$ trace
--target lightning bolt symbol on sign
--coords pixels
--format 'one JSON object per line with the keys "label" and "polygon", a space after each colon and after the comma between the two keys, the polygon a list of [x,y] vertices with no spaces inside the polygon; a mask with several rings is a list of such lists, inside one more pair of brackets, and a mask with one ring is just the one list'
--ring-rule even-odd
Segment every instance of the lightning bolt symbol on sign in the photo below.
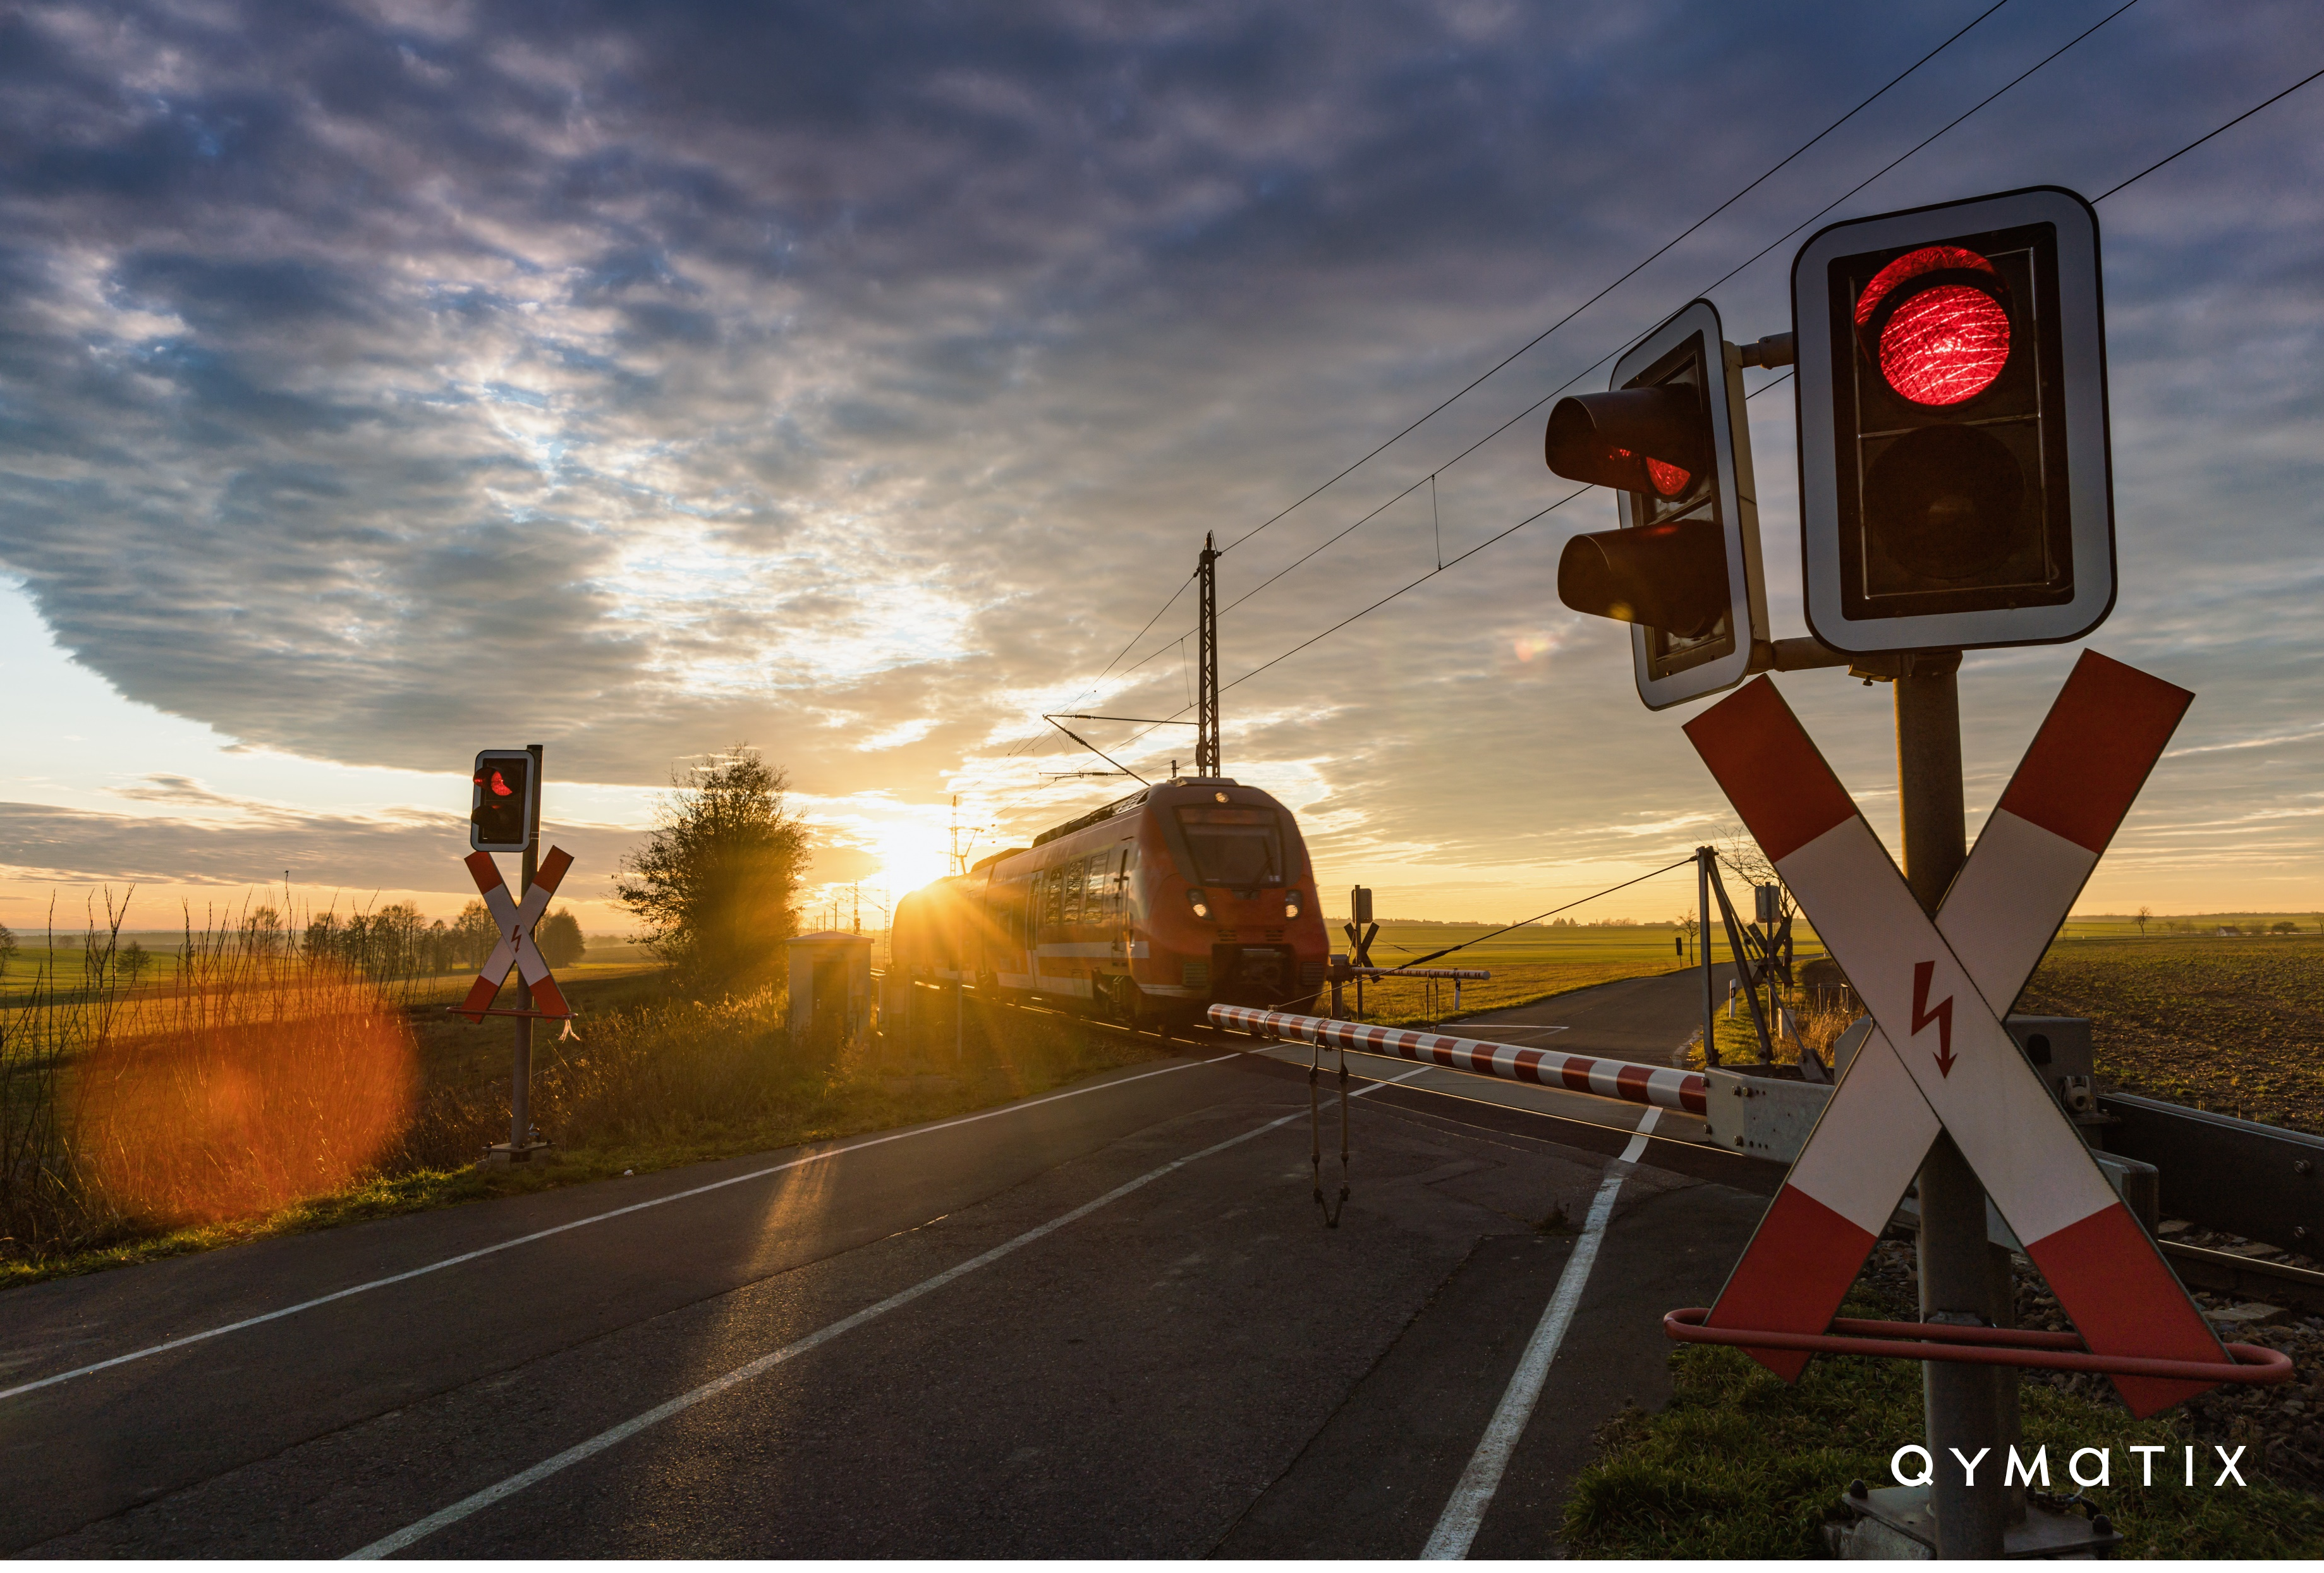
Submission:
{"label": "lightning bolt symbol on sign", "polygon": [[1950,1048],[1953,998],[1949,995],[1931,1010],[1927,1002],[1936,964],[1932,960],[1915,963],[1912,1007],[1912,1035],[1916,1035],[1933,1021],[1939,1027],[1940,1051],[1934,1057],[1941,1075],[1947,1078],[1956,1060]]}

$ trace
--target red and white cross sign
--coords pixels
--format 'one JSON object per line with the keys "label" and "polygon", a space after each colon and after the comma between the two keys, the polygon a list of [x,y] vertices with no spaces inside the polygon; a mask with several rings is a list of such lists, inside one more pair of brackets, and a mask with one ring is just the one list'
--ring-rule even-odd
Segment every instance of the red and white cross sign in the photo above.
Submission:
{"label": "red and white cross sign", "polygon": [[480,1024],[512,966],[518,969],[522,980],[532,989],[535,1011],[549,1017],[568,1017],[571,1013],[535,943],[532,932],[573,859],[560,849],[552,847],[541,862],[533,883],[521,903],[512,898],[492,854],[479,851],[464,859],[501,935],[458,1012]]}
{"label": "red and white cross sign", "polygon": [[[2122,664],[2085,651],[1994,811],[1933,924],[1775,686],[1763,677],[1686,725],[1688,734],[1871,1013],[1878,1029],[1855,1057],[1705,1323],[1710,1326],[1812,1334],[1824,1329],[1940,1131],[1950,1133],[2094,1354],[2226,1362],[2220,1343],[2000,1021],[2046,950],[2193,695]],[[2125,1403],[2143,1417],[2205,1390],[2201,1382],[2116,1375]],[[1804,1366],[1805,1354],[1758,1349],[1752,1357],[1788,1379]]]}

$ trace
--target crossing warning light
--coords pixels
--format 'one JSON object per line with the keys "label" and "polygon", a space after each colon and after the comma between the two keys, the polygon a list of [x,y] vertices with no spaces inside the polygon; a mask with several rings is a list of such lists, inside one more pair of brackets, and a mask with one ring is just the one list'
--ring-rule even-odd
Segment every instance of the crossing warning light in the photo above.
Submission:
{"label": "crossing warning light", "polygon": [[1849,222],[1820,232],[1799,253],[1794,270],[1805,612],[1821,643],[1852,652],[2055,642],[2082,637],[2105,619],[2115,598],[2114,553],[2098,231],[2094,211],[2074,192],[2040,188]]}
{"label": "crossing warning light", "polygon": [[1545,459],[1554,474],[1618,491],[1621,528],[1572,537],[1559,561],[1558,591],[1563,603],[1576,611],[1630,622],[1636,678],[1641,699],[1655,710],[1731,686],[1750,671],[1754,642],[1766,640],[1766,617],[1748,431],[1742,420],[1741,360],[1725,341],[1715,307],[1697,299],[1649,335],[1616,363],[1609,391],[1562,399],[1552,411],[1545,436]]}
{"label": "crossing warning light", "polygon": [[538,799],[534,788],[532,755],[525,750],[486,750],[475,756],[471,820],[471,844],[476,851],[521,852],[532,843],[538,823]]}

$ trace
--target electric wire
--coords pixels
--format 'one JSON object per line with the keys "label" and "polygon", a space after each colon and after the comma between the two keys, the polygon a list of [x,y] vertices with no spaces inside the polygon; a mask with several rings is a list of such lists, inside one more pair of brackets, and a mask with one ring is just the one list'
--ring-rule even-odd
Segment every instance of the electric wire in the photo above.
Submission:
{"label": "electric wire", "polygon": [[2094,198],[2093,203],[2103,201],[2174,161],[2178,158],[2284,97],[2324,76],[2324,69],[2319,69],[2182,147]]}
{"label": "electric wire", "polygon": [[[2125,3],[2114,9],[2079,33],[1902,154],[1783,235],[1722,276],[1718,281],[1715,281],[1708,289],[1715,289],[1731,280],[1739,273],[1768,254],[1779,244],[1894,170],[2139,3],[2139,0],[2125,0]],[[1292,656],[1303,650],[1348,626],[1401,596],[1408,591],[1463,561],[1563,507],[1583,491],[1589,490],[1588,486],[1578,489],[1489,538],[1466,551],[1456,555],[1452,559],[1442,563],[1439,566],[1410,582],[1223,685],[1222,693],[1240,685],[1242,683],[1249,680]],[[2179,148],[2172,152],[2145,168],[2137,173],[2102,192],[2099,196],[2092,199],[2093,203],[2103,202],[2175,161],[2179,158],[2244,121],[2302,88],[2322,77],[2324,77],[2324,69],[2315,71]],[[1597,360],[1590,366],[1567,382],[1533,403],[1462,450],[1450,459],[1437,465],[1428,475],[1423,477],[1400,492],[1396,497],[1389,500],[1389,502],[1368,514],[1324,543],[1324,547],[1342,538],[1358,527],[1418,489],[1420,483],[1432,483],[1437,474],[1473,452],[1485,442],[1505,431],[1508,428],[1540,408],[1541,404],[1547,402],[1548,400],[1580,380],[1581,377],[1613,358],[1613,352]],[[1794,370],[1789,369],[1746,396],[1751,400],[1793,378]],[[1251,595],[1278,579],[1283,575],[1279,572],[1258,586],[1255,587],[1229,604],[1225,610],[1231,610],[1250,598]],[[1296,561],[1291,566],[1296,566],[1311,558],[1323,548],[1321,546]],[[1171,603],[1166,603],[1164,607],[1166,612],[1169,604],[1175,602],[1177,593],[1183,593],[1185,584],[1183,583],[1172,598]],[[1257,530],[1248,532],[1232,544],[1240,544],[1241,541],[1249,539],[1251,535],[1256,534]],[[1553,325],[1553,328],[1550,329],[1532,342],[1532,344],[1538,344],[1542,338],[1548,336],[1548,332],[1554,331],[1554,327],[1558,325]],[[1284,510],[1284,514],[1277,514],[1275,519],[1270,519],[1268,523],[1275,522],[1292,510]],[[1194,708],[1192,705],[1182,707],[1181,712],[1176,713],[1171,719],[1175,720],[1176,715],[1183,715],[1186,709]],[[1969,25],[1972,27],[1977,24],[1977,21],[1983,21],[1984,15],[1990,15],[1990,9]],[[1147,628],[1149,629],[1161,614],[1158,612],[1154,619],[1149,619]],[[1128,741],[1134,742],[1146,733],[1137,734]],[[1145,664],[1143,659],[1130,669],[1134,670]],[[1428,418],[1424,416],[1421,422],[1414,422],[1415,428]],[[1926,56],[1922,62],[1918,62],[1912,69],[1916,69],[1919,63],[1925,63]],[[1146,630],[1141,630],[1139,636],[1142,638]],[[1416,965],[1417,962],[1406,962],[1405,965]],[[1222,556],[1224,550],[1231,550],[1231,545],[1228,548],[1222,548]],[[1698,294],[1707,293],[1709,290],[1698,291]],[[1297,502],[1291,507],[1296,508],[1299,505]],[[1167,649],[1170,646],[1164,646],[1162,649]],[[1527,349],[1533,346],[1529,343]],[[1904,74],[1910,75],[1910,70]],[[1903,80],[1901,76],[1896,80]],[[1119,655],[1116,659],[1118,661],[1120,658]],[[1953,35],[1957,39],[1960,34]],[[1288,567],[1283,572],[1288,572]],[[1357,466],[1351,466],[1351,470]],[[1145,659],[1151,659],[1151,656]],[[1464,389],[1462,391],[1465,392],[1468,390]],[[1840,122],[1835,123],[1835,127]],[[1412,428],[1406,428],[1407,432]],[[1367,458],[1374,455],[1367,455]],[[1259,527],[1261,529],[1265,525]]]}
{"label": "electric wire", "polygon": [[1618,278],[1428,411],[1288,506],[1222,548],[1222,555],[1258,535],[1369,462],[1556,332],[1561,327],[1652,263],[1834,132],[2007,4],[2008,0],[1998,0],[1866,98]]}
{"label": "electric wire", "polygon": [[[2068,51],[2083,41],[2138,4],[2140,0],[2125,0],[2122,4],[2081,32],[1992,92],[1932,133],[1857,184],[1788,230],[1778,235],[1759,250],[1703,288],[1693,292],[1697,296],[1706,296],[1711,291],[1731,281],[1746,270],[1764,259],[1784,243],[1863,190],[1934,143],[1969,118]],[[1435,465],[1430,472],[1431,475],[1437,474],[1467,458],[1486,444],[1499,437],[1511,427],[1536,412],[1543,405],[1558,397],[1592,373],[1616,358],[1622,352],[1621,347],[1608,352],[1554,388],[1515,413],[1486,433],[1458,451],[1449,458]],[[1304,563],[1372,519],[1408,495],[1427,481],[1429,477],[1425,476],[1408,486],[1395,497],[1342,530],[1329,540],[1304,556],[1298,562]],[[1227,610],[1231,610],[1256,593],[1257,590],[1281,578],[1290,569],[1286,568],[1274,575],[1252,591],[1229,603]],[[1522,528],[1522,524],[1494,537],[1491,540],[1498,540],[1513,532],[1516,528]],[[1625,345],[1638,336],[1633,332],[1623,340]],[[1237,544],[1246,539],[1258,531],[1254,530],[1239,538]],[[1327,631],[1335,631],[1337,627],[1346,625],[1342,623]],[[1774,386],[1772,381],[1767,386]],[[1388,599],[1395,599],[1392,594]],[[1547,336],[1546,331],[1542,336]],[[1532,522],[1528,520],[1521,522]],[[1283,515],[1277,515],[1278,520]],[[1433,575],[1423,575],[1424,578]],[[1291,566],[1296,567],[1297,563]],[[1538,338],[1534,343],[1540,342]]]}
{"label": "electric wire", "polygon": [[1678,869],[1692,866],[1696,860],[1692,855],[1671,864],[1570,902],[1532,917],[1508,924],[1469,941],[1444,948],[1385,970],[1391,972],[1416,967],[1563,912],[1600,897]]}

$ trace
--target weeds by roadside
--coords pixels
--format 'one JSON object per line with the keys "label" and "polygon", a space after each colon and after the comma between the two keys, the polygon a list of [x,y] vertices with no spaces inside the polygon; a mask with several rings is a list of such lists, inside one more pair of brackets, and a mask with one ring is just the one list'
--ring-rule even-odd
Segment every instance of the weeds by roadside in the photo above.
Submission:
{"label": "weeds by roadside", "polygon": [[570,1037],[536,1033],[533,1118],[556,1145],[547,1160],[511,1170],[478,1166],[484,1148],[508,1135],[507,1036],[448,1017],[425,989],[367,977],[332,961],[242,944],[233,928],[189,933],[184,962],[155,989],[127,989],[103,928],[91,928],[87,975],[47,983],[18,1008],[0,1013],[0,1134],[14,1161],[0,1188],[0,1287],[291,1232],[904,1126],[989,1106],[1161,1052],[1050,1016],[1013,1016],[990,1028],[973,1013],[958,1054],[951,1029],[918,1046],[892,1037],[839,1054],[791,1044],[780,989],[710,1003],[675,996],[659,978],[632,976],[569,989],[583,1014]]}

